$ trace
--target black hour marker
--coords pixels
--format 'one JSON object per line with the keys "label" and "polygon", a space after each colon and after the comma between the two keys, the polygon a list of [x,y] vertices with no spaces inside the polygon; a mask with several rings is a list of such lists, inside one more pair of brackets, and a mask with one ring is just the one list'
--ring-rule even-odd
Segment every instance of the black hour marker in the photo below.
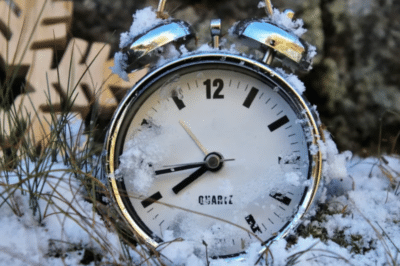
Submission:
{"label": "black hour marker", "polygon": [[301,158],[301,156],[297,156],[294,158],[286,158],[278,157],[278,162],[280,165],[282,161],[283,164],[298,164],[300,162]]}
{"label": "black hour marker", "polygon": [[145,119],[144,118],[141,124],[143,126],[144,125],[148,125],[149,124],[147,120]]}
{"label": "black hour marker", "polygon": [[245,217],[245,218],[247,222],[250,226],[250,227],[254,234],[255,233],[257,232],[262,233],[262,232],[259,226],[257,225],[255,220],[253,216],[251,215],[248,216]]}
{"label": "black hour marker", "polygon": [[257,88],[253,87],[250,91],[248,95],[247,96],[247,97],[244,102],[243,105],[244,106],[248,108],[250,108],[251,105],[259,91]]}
{"label": "black hour marker", "polygon": [[266,231],[267,229],[267,228],[264,224],[263,222],[262,225],[263,226]]}
{"label": "black hour marker", "polygon": [[171,98],[173,99],[173,100],[177,106],[180,111],[182,109],[185,108],[185,105],[183,101],[176,96],[175,96]]}
{"label": "black hour marker", "polygon": [[281,127],[289,122],[289,120],[287,116],[284,116],[280,118],[274,122],[269,125],[268,126],[268,127],[270,130],[272,132]]}
{"label": "black hour marker", "polygon": [[161,193],[159,192],[158,192],[154,194],[153,195],[146,199],[141,202],[142,206],[145,208],[149,206],[155,202],[161,199],[162,197]]}
{"label": "black hour marker", "polygon": [[290,202],[291,204],[291,200],[290,198],[285,196],[280,193],[273,193],[275,194],[270,194],[271,197],[288,206],[289,206]]}

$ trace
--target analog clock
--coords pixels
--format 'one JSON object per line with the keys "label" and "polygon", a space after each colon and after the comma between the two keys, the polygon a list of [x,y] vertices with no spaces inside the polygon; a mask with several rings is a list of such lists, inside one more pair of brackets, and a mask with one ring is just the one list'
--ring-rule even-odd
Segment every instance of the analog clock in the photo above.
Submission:
{"label": "analog clock", "polygon": [[229,257],[241,255],[253,242],[260,242],[260,250],[272,241],[285,235],[294,226],[309,207],[314,196],[320,179],[322,162],[320,152],[310,152],[310,145],[319,143],[319,121],[304,98],[279,74],[267,65],[247,57],[215,51],[186,55],[155,69],[144,78],[127,94],[114,115],[106,141],[106,171],[110,179],[111,190],[121,215],[137,235],[156,248],[164,242],[179,238],[201,244],[206,243],[210,257]]}

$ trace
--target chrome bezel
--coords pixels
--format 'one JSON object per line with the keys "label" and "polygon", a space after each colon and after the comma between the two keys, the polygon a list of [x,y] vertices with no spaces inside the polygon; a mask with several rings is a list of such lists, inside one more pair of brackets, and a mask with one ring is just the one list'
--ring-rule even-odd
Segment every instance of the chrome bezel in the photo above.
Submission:
{"label": "chrome bezel", "polygon": [[[157,248],[161,245],[150,236],[146,234],[138,224],[132,217],[124,204],[117,185],[115,162],[117,154],[115,155],[116,143],[122,122],[130,106],[144,91],[148,83],[161,76],[166,72],[179,66],[185,66],[210,62],[233,65],[240,68],[250,69],[255,72],[264,77],[268,77],[289,91],[288,97],[292,97],[293,103],[296,103],[298,108],[307,119],[307,121],[303,127],[308,129],[311,135],[311,143],[320,147],[320,142],[323,138],[320,128],[320,122],[318,117],[311,109],[307,101],[296,91],[294,87],[287,82],[283,76],[270,67],[252,59],[242,56],[215,50],[196,54],[191,54],[181,57],[169,62],[162,66],[153,70],[144,77],[129,91],[120,104],[113,117],[106,137],[105,146],[104,166],[106,175],[109,179],[110,190],[115,204],[124,220],[137,235],[153,248]],[[308,209],[309,209],[316,194],[321,177],[322,171],[322,155],[320,151],[313,155],[309,154],[312,167],[309,175],[311,176],[312,182],[306,194],[304,199],[292,221],[288,222],[278,234],[264,243],[266,247],[259,251],[262,253],[269,244],[287,235],[291,229],[295,227]],[[241,260],[245,257],[240,255],[236,257],[227,259]]]}

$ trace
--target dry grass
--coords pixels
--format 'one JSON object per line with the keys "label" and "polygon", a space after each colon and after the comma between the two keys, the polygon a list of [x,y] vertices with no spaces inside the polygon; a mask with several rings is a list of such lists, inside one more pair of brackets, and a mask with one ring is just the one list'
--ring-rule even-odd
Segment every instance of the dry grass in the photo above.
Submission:
{"label": "dry grass", "polygon": [[[116,210],[104,202],[104,197],[111,198],[106,187],[98,178],[101,174],[101,150],[93,141],[96,130],[96,111],[92,112],[93,116],[85,128],[82,124],[78,131],[71,126],[71,121],[76,119],[69,114],[75,100],[72,95],[76,95],[76,90],[79,82],[69,85],[67,98],[63,103],[62,112],[51,111],[51,121],[41,121],[42,125],[49,124],[53,129],[47,137],[46,144],[39,147],[33,144],[34,137],[27,129],[32,121],[22,119],[17,107],[6,101],[11,98],[13,86],[17,80],[16,69],[5,68],[5,76],[9,78],[0,86],[2,94],[0,107],[9,109],[0,120],[9,122],[8,126],[0,123],[0,147],[4,154],[0,158],[0,208],[8,207],[17,217],[32,216],[39,226],[45,226],[47,220],[55,216],[58,220],[62,230],[67,221],[72,221],[85,232],[96,245],[88,247],[79,243],[69,242],[63,239],[52,239],[48,244],[48,257],[61,257],[70,252],[81,251],[86,254],[82,263],[94,262],[95,265],[150,265],[164,265],[172,263],[160,253],[165,247],[182,239],[164,243],[158,251],[147,246],[122,222]],[[310,252],[317,255],[310,259],[316,260],[323,256],[329,256],[337,260],[339,264],[352,265],[350,261],[328,250],[316,249],[314,245],[288,257],[286,265],[298,265],[300,257]],[[381,244],[385,247],[388,265],[394,266],[398,265],[400,250],[396,247],[398,253],[392,254],[387,246],[394,243],[381,227],[366,219],[375,232]],[[312,219],[321,221],[334,214],[350,215],[347,206],[336,206],[333,212],[326,206],[321,205],[319,211]],[[394,175],[394,169],[390,169],[383,155],[378,166],[391,182],[393,189],[400,192],[399,184],[400,174]],[[309,227],[299,231],[303,237],[310,235],[325,241],[329,238],[323,228]],[[342,242],[339,231],[336,238],[332,240],[344,246],[351,246],[355,253],[367,252],[359,246],[359,236],[354,236],[352,243]],[[255,265],[274,265],[274,258],[272,252],[267,248]],[[107,237],[107,231],[117,234],[120,238],[120,246],[116,246]],[[1,246],[0,251],[16,257],[21,254]],[[81,199],[83,197],[92,204],[92,209],[88,212]],[[22,197],[28,198],[29,210],[25,208]],[[51,105],[49,84],[47,88],[49,105]],[[400,131],[393,143],[393,150],[397,143]],[[12,129],[6,139],[6,127]],[[70,65],[70,76],[75,66]],[[65,167],[56,169],[61,162]],[[97,214],[101,214],[102,220],[97,219]],[[65,191],[71,192],[67,198]]]}

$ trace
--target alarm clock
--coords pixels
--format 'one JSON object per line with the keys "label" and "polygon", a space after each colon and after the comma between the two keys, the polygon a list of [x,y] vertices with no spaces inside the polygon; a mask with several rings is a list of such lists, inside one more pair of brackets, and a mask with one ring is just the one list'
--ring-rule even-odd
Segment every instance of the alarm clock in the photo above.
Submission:
{"label": "alarm clock", "polygon": [[[181,239],[207,246],[209,258],[242,258],[252,243],[259,243],[261,253],[271,243],[286,236],[296,225],[310,207],[319,186],[323,161],[319,147],[323,138],[320,121],[317,114],[302,94],[302,88],[293,76],[272,65],[275,59],[301,70],[310,69],[313,48],[289,29],[273,20],[270,2],[266,1],[269,17],[236,22],[229,32],[237,42],[248,48],[249,53],[241,53],[221,46],[221,19],[211,20],[210,28],[213,45],[191,50],[178,48],[196,38],[194,31],[187,22],[171,19],[163,12],[165,1],[161,0],[158,11],[159,16],[162,20],[131,40],[130,44],[122,50],[124,71],[130,72],[150,65],[149,71],[126,95],[115,112],[109,127],[105,142],[104,168],[113,202],[125,222],[137,239],[156,249],[175,239]],[[182,51],[176,56],[157,63],[157,58],[172,45]],[[291,20],[294,12],[287,10],[283,14]],[[264,56],[258,57],[252,54],[256,50]]]}

